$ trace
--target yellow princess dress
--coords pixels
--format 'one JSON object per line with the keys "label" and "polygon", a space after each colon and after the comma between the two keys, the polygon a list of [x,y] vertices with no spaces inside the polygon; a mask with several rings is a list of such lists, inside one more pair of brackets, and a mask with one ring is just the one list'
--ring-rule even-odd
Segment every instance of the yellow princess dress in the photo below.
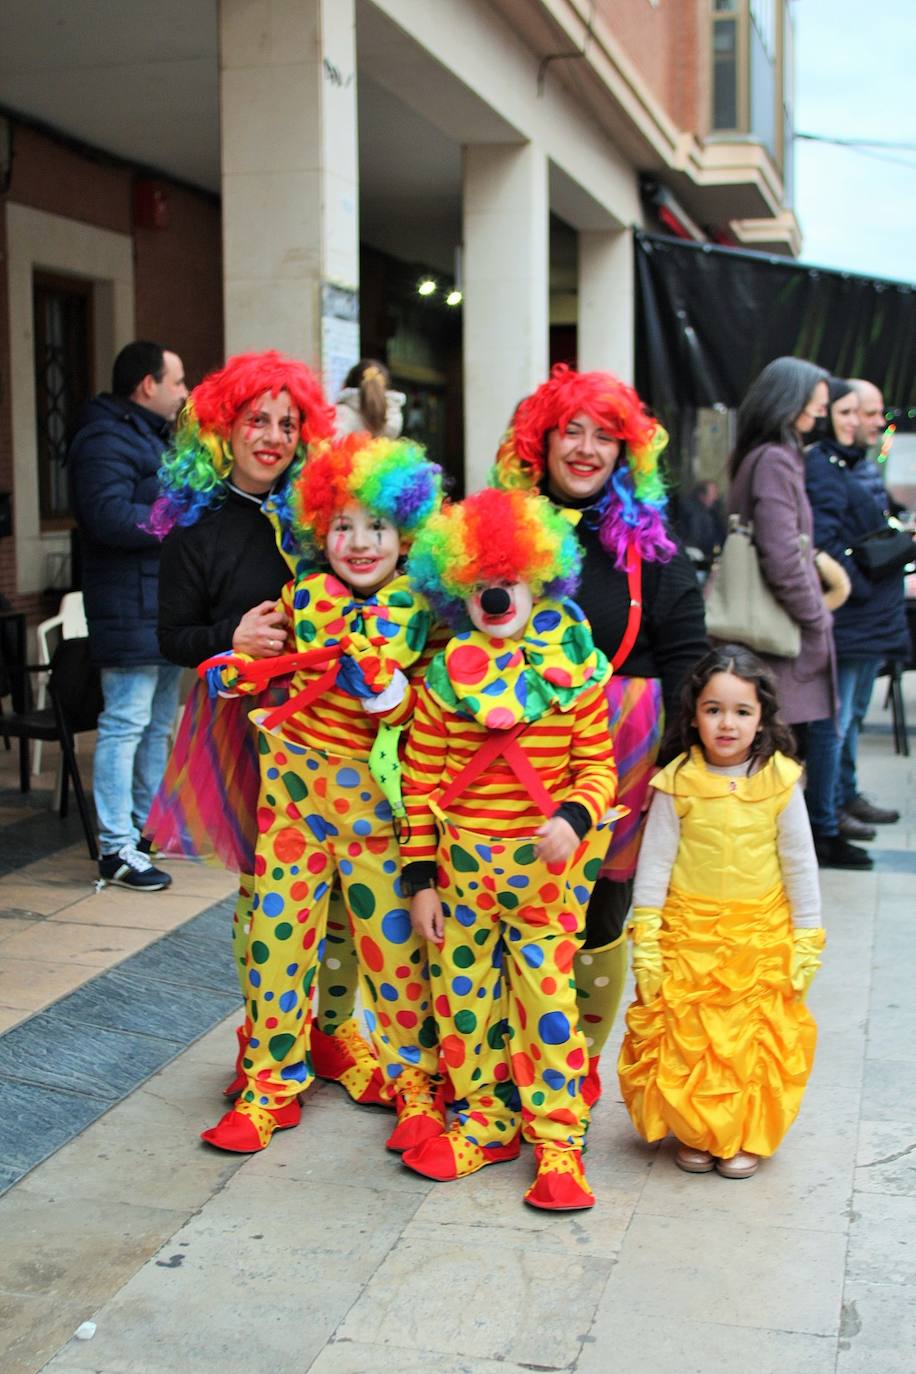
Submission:
{"label": "yellow princess dress", "polygon": [[[650,1142],[672,1132],[682,1144],[728,1160],[740,1151],[772,1155],[797,1114],[813,1062],[817,1027],[802,999],[824,941],[822,929],[795,929],[780,858],[780,818],[802,774],[799,765],[778,752],[751,776],[709,769],[698,747],[660,771],[651,786],[670,797],[679,823],[679,837],[659,918],[660,983],[653,997],[630,1005],[618,1069],[623,1098],[637,1131]],[[637,872],[635,922],[658,919],[652,910],[639,911],[640,876]],[[648,830],[639,866],[653,861]],[[816,871],[803,875],[816,892]]]}

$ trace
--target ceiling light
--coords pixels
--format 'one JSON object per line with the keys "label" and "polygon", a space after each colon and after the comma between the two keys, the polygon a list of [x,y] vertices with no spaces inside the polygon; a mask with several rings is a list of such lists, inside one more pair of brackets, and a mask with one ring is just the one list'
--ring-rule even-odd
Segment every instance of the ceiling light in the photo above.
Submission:
{"label": "ceiling light", "polygon": [[427,277],[421,280],[418,286],[418,293],[422,296],[428,296],[434,293],[437,288],[437,284],[435,280]]}
{"label": "ceiling light", "polygon": [[455,288],[450,291],[446,298],[446,304],[449,306],[457,306],[463,301],[463,294],[460,289]]}

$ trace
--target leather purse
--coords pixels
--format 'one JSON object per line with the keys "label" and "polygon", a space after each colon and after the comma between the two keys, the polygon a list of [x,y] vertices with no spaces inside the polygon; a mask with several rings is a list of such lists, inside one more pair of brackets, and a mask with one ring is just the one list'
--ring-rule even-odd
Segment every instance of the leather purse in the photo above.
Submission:
{"label": "leather purse", "polygon": [[907,563],[916,562],[916,543],[909,532],[888,524],[868,533],[845,551],[852,557],[862,572],[872,581],[878,581],[901,572]]}
{"label": "leather purse", "polygon": [[795,658],[801,649],[801,629],[776,598],[761,571],[751,523],[742,523],[739,515],[734,514],[729,517],[729,529],[720,555],[706,584],[706,627],[711,639],[743,645],[758,653],[783,658]]}

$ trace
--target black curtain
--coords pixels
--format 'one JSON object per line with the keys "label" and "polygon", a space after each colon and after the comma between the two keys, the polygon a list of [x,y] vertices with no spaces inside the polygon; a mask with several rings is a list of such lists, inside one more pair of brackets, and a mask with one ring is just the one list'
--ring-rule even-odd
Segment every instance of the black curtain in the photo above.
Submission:
{"label": "black curtain", "polygon": [[881,388],[887,405],[904,408],[916,405],[916,294],[912,286],[798,264],[786,259],[635,231],[636,293],[636,385],[641,396],[674,429],[680,428],[677,417],[686,411],[718,404],[734,409],[764,365],[777,356],[794,355],[816,362],[837,376],[866,378]]}

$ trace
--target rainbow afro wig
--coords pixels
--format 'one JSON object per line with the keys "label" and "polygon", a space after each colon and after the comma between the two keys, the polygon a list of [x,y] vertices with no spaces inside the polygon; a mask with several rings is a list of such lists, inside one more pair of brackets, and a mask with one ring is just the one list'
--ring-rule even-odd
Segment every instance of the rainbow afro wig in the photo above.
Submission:
{"label": "rainbow afro wig", "polygon": [[487,489],[473,494],[460,503],[446,506],[428,521],[414,543],[406,568],[412,583],[424,594],[438,615],[459,628],[467,623],[465,603],[477,588],[500,582],[524,581],[535,597],[566,597],[575,591],[581,564],[581,552],[570,522],[543,497],[532,491]]}
{"label": "rainbow afro wig", "polygon": [[207,510],[221,504],[227,494],[224,481],[231,473],[233,457],[229,441],[232,427],[244,407],[267,392],[274,397],[287,390],[301,417],[300,440],[293,463],[284,478],[274,501],[282,524],[287,527],[291,518],[285,494],[302,462],[309,444],[329,437],[334,433],[335,412],[325,399],[320,382],[305,365],[274,350],[233,356],[223,367],[211,373],[193,390],[181,415],[173,444],[159,471],[162,494],[153,507],[148,527],[161,538],[176,525],[194,525]]}
{"label": "rainbow afro wig", "polygon": [[552,368],[550,378],[519,404],[510,427],[498,451],[490,480],[502,488],[545,488],[548,437],[551,430],[563,430],[574,416],[583,412],[622,444],[621,456],[604,491],[596,495],[594,511],[602,543],[619,568],[625,567],[627,549],[634,541],[645,560],[668,562],[676,548],[665,529],[664,514],[667,502],[657,462],[669,439],[661,424],[646,411],[635,390],[611,374],[597,371],[580,373],[561,363]]}
{"label": "rainbow afro wig", "polygon": [[375,437],[361,431],[316,447],[295,482],[293,495],[294,531],[301,544],[317,552],[324,548],[334,515],[349,503],[358,503],[379,518],[389,521],[403,537],[412,537],[442,502],[442,475],[440,467],[427,459],[424,448],[410,439]]}

